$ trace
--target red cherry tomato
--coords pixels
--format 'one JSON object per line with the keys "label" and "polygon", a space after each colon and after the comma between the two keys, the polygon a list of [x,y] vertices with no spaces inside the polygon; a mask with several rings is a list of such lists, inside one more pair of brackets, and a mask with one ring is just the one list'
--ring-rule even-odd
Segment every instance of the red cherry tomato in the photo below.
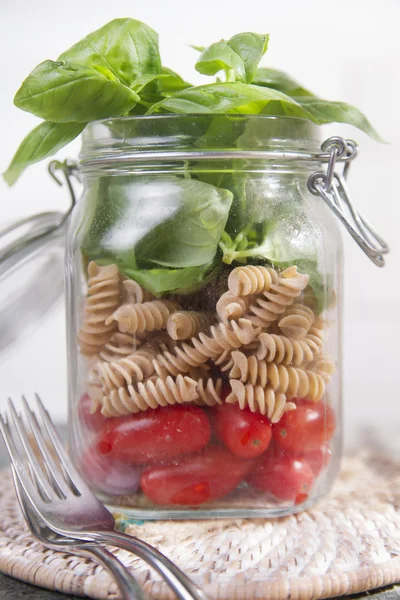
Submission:
{"label": "red cherry tomato", "polygon": [[327,445],[323,445],[320,447],[312,450],[300,455],[297,457],[306,461],[310,466],[315,476],[318,476],[322,470],[326,469],[330,461],[332,456],[332,451]]}
{"label": "red cherry tomato", "polygon": [[292,501],[296,503],[304,502],[307,498],[310,489],[314,479],[314,474],[309,464],[303,460],[295,457],[287,456],[274,457],[267,454],[261,458],[255,470],[248,479],[249,483],[258,489],[270,493],[280,500]]}
{"label": "red cherry tomato", "polygon": [[98,452],[103,455],[108,455],[122,462],[129,464],[138,464],[171,459],[181,455],[200,451],[210,440],[210,426],[208,418],[203,410],[194,406],[172,406],[143,412],[125,417],[111,419],[99,434],[96,441]]}
{"label": "red cherry tomato", "polygon": [[80,462],[80,468],[81,472],[90,485],[99,490],[107,494],[116,495],[125,495],[135,493],[139,487],[140,471],[137,467],[131,466],[114,460],[108,456],[104,456],[100,455],[95,447],[91,447],[83,455]]}
{"label": "red cherry tomato", "polygon": [[224,446],[208,446],[205,450],[196,455],[179,459],[168,465],[149,467],[142,475],[140,483],[143,493],[156,504],[166,505],[170,504],[179,505],[197,505],[222,496],[234,489],[254,466],[255,461],[240,459],[231,454]]}
{"label": "red cherry tomato", "polygon": [[272,430],[268,418],[258,413],[253,413],[248,409],[241,410],[237,405],[224,404],[216,409],[215,416],[216,433],[218,437],[230,450],[234,455],[243,458],[255,458],[263,454],[268,447],[270,443],[272,435]]}
{"label": "red cherry tomato", "polygon": [[302,453],[317,449],[332,438],[336,425],[335,414],[330,406],[322,402],[314,403],[308,402],[298,403],[296,410],[285,413],[279,422],[274,428],[274,439],[279,446],[289,451],[297,453]]}
{"label": "red cherry tomato", "polygon": [[91,411],[92,405],[92,401],[88,394],[83,394],[79,401],[78,408],[78,414],[80,422],[83,423],[85,427],[91,431],[98,431],[103,428],[103,427],[108,420],[105,416],[103,416],[99,410],[93,413]]}

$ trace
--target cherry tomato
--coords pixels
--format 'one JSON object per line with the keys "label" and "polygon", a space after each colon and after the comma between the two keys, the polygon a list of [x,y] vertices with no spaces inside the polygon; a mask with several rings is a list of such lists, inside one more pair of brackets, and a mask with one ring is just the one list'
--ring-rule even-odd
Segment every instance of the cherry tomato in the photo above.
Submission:
{"label": "cherry tomato", "polygon": [[196,406],[172,406],[148,411],[123,417],[111,419],[99,434],[96,441],[98,452],[103,455],[108,455],[127,464],[140,464],[148,462],[168,460],[181,455],[200,451],[210,440],[210,423],[204,411]]}
{"label": "cherry tomato", "polygon": [[168,465],[149,467],[142,475],[140,483],[143,493],[156,504],[197,505],[222,496],[234,489],[254,466],[256,461],[240,459],[231,454],[229,450],[222,446],[210,445],[199,454],[177,460]]}
{"label": "cherry tomato", "polygon": [[270,443],[272,435],[272,430],[268,418],[258,413],[253,413],[248,409],[241,410],[237,405],[225,404],[216,408],[215,417],[216,432],[218,437],[229,449],[234,455],[243,458],[255,458],[263,454],[268,447]]}
{"label": "cherry tomato", "polygon": [[249,483],[258,489],[270,493],[280,500],[292,501],[296,503],[304,502],[307,498],[310,489],[314,479],[314,474],[309,464],[302,459],[290,456],[271,456],[267,454],[260,459],[256,468],[251,474],[248,479]]}
{"label": "cherry tomato", "polygon": [[300,402],[295,410],[285,413],[279,422],[274,428],[274,438],[277,444],[281,447],[292,452],[302,453],[317,449],[332,438],[336,425],[335,415],[331,407],[323,402],[313,403],[305,401],[306,402]]}
{"label": "cherry tomato", "polygon": [[80,422],[83,423],[85,427],[91,431],[98,431],[103,428],[104,424],[109,420],[101,414],[100,410],[98,410],[94,413],[91,413],[92,401],[88,394],[83,394],[79,401],[78,408],[78,414]]}
{"label": "cherry tomato", "polygon": [[105,493],[115,495],[123,495],[135,493],[139,487],[140,471],[137,467],[130,466],[114,460],[108,456],[100,455],[95,447],[91,447],[83,455],[80,462],[80,470],[90,485]]}
{"label": "cherry tomato", "polygon": [[315,476],[319,475],[323,469],[326,469],[331,459],[332,453],[331,449],[326,445],[319,446],[320,447],[299,455],[298,457],[306,461],[310,466]]}

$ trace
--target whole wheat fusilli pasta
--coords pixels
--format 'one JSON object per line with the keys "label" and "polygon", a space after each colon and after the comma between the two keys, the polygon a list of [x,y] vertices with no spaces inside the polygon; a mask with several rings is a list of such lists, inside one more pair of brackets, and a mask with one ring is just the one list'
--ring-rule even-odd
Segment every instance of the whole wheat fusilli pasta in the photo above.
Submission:
{"label": "whole wheat fusilli pasta", "polygon": [[97,365],[97,370],[101,379],[102,386],[104,390],[110,390],[131,384],[134,382],[138,382],[152,375],[154,372],[153,360],[156,355],[155,351],[144,347],[131,355],[121,359],[117,362],[99,362]]}
{"label": "whole wheat fusilli pasta", "polygon": [[192,338],[191,343],[183,343],[175,347],[173,351],[163,353],[158,355],[154,362],[155,371],[163,377],[166,369],[174,377],[180,373],[186,373],[193,367],[198,367],[209,360],[218,361],[224,353],[249,343],[253,340],[260,331],[260,329],[253,326],[248,320],[241,319],[237,322],[233,321],[228,326],[221,323],[216,326],[211,326],[209,336],[202,332],[196,337]]}
{"label": "whole wheat fusilli pasta", "polygon": [[154,296],[148,291],[143,288],[140,284],[135,281],[131,279],[125,279],[122,283],[122,300],[123,304],[141,304],[153,300]]}
{"label": "whole wheat fusilli pasta", "polygon": [[294,266],[287,269],[280,274],[276,282],[271,284],[269,290],[262,293],[263,298],[258,298],[254,303],[249,306],[249,310],[245,317],[251,321],[254,325],[268,328],[280,315],[286,311],[287,307],[291,305],[296,297],[299,296],[308,283],[309,276],[298,272],[296,267]]}
{"label": "whole wheat fusilli pasta", "polygon": [[309,333],[304,339],[297,340],[288,338],[282,335],[271,334],[267,333],[261,333],[258,337],[258,341],[259,345],[256,354],[257,359],[279,364],[299,366],[310,362],[320,354],[323,344],[318,336]]}
{"label": "whole wheat fusilli pasta", "polygon": [[221,394],[222,386],[222,379],[217,379],[215,382],[212,378],[205,379],[207,380],[202,379],[198,380],[197,384],[197,388],[198,398],[193,402],[200,406],[213,406],[222,404]]}
{"label": "whole wheat fusilli pasta", "polygon": [[136,387],[130,385],[109,391],[110,392],[102,397],[102,415],[109,417],[115,417],[157,408],[163,406],[192,402],[198,398],[197,386],[197,382],[187,377],[180,375],[174,380],[171,376],[164,379],[158,378],[138,383]]}
{"label": "whole wheat fusilli pasta", "polygon": [[232,379],[239,379],[244,383],[249,383],[254,386],[259,385],[263,388],[269,387],[275,391],[280,392],[285,394],[287,398],[307,398],[312,401],[317,401],[321,399],[325,392],[325,381],[323,376],[319,373],[314,372],[310,370],[297,367],[278,365],[274,363],[268,363],[264,360],[259,360],[254,356],[248,357],[240,351],[234,351],[232,354],[233,366],[229,374]]}
{"label": "whole wheat fusilli pasta", "polygon": [[121,283],[117,265],[113,264],[101,266],[93,261],[88,264],[88,288],[84,311],[84,319],[77,337],[81,353],[86,356],[92,356],[97,354],[102,346],[109,341],[116,327],[114,323],[105,323],[111,314],[116,310],[120,303],[121,295]]}
{"label": "whole wheat fusilli pasta", "polygon": [[226,402],[232,404],[238,404],[241,409],[248,407],[253,412],[259,412],[269,418],[272,423],[277,423],[285,412],[296,409],[296,405],[292,402],[287,401],[285,394],[281,393],[277,393],[272,389],[268,387],[263,389],[261,386],[254,386],[250,384],[244,385],[241,381],[232,379],[231,382],[232,391],[226,399]]}
{"label": "whole wheat fusilli pasta", "polygon": [[155,301],[146,302],[142,304],[125,304],[121,306],[107,319],[106,323],[111,325],[114,321],[118,323],[118,327],[121,332],[138,333],[150,332],[154,330],[164,329],[167,324],[168,318],[171,314],[179,309],[178,305],[167,300],[153,300]]}
{"label": "whole wheat fusilli pasta", "polygon": [[99,357],[102,361],[109,362],[115,362],[136,352],[141,343],[142,342],[133,335],[116,331],[109,340],[99,352]]}
{"label": "whole wheat fusilli pasta", "polygon": [[227,325],[232,320],[237,320],[242,317],[247,312],[249,305],[249,297],[243,297],[234,295],[232,292],[228,291],[221,295],[216,305],[216,310],[220,320]]}
{"label": "whole wheat fusilli pasta", "polygon": [[242,266],[234,268],[229,274],[228,285],[229,290],[233,295],[240,296],[246,296],[254,294],[259,294],[270,289],[271,284],[277,282],[277,274],[275,270],[269,267],[257,266],[248,265],[250,266]]}
{"label": "whole wheat fusilli pasta", "polygon": [[211,313],[192,311],[177,311],[169,316],[167,324],[167,331],[170,337],[174,340],[186,340],[195,336],[199,333],[208,329],[213,321],[213,317]]}
{"label": "whole wheat fusilli pasta", "polygon": [[298,303],[292,305],[288,308],[280,319],[278,323],[279,328],[286,337],[298,339],[305,337],[314,323],[315,316],[313,311],[305,305]]}
{"label": "whole wheat fusilli pasta", "polygon": [[328,382],[336,369],[335,365],[332,359],[328,355],[324,354],[320,354],[313,362],[308,365],[308,368],[320,374],[324,378],[326,382]]}

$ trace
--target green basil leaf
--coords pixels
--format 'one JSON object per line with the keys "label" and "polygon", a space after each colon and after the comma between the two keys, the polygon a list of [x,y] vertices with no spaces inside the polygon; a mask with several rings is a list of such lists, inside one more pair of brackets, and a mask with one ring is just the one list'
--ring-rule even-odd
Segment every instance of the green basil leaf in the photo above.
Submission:
{"label": "green basil leaf", "polygon": [[269,38],[269,34],[262,35],[254,33],[242,33],[232,37],[228,42],[230,46],[241,58],[243,62],[245,70],[245,78],[244,80],[247,84],[252,82],[256,73],[258,65],[262,57],[265,53],[268,47]]}
{"label": "green basil leaf", "polygon": [[166,67],[162,67],[162,72],[165,76],[158,82],[158,90],[161,97],[166,97],[170,96],[175,93],[186,89],[193,86],[187,82],[174,71]]}
{"label": "green basil leaf", "polygon": [[172,293],[187,294],[192,293],[207,283],[210,279],[210,275],[214,275],[215,269],[213,269],[214,263],[210,263],[197,267],[193,267],[178,269],[171,269],[163,268],[144,270],[137,270],[129,268],[122,269],[123,274],[136,281],[143,287],[156,296],[162,295],[168,292]]}
{"label": "green basil leaf", "polygon": [[320,125],[334,122],[339,123],[344,123],[352,125],[369,135],[374,140],[385,143],[385,140],[380,136],[360,110],[344,102],[336,102],[320,99],[316,97],[299,97],[295,100],[309,113],[311,120]]}
{"label": "green basil leaf", "polygon": [[71,62],[84,66],[98,66],[103,67],[112,72],[114,76],[130,87],[138,78],[151,74],[157,74],[161,72],[161,66],[158,43],[158,34],[144,23],[130,18],[114,19],[101,28],[93,32],[61,55],[58,60],[62,62]]}
{"label": "green basil leaf", "polygon": [[213,44],[204,50],[197,61],[195,67],[198,72],[205,75],[214,75],[220,71],[232,69],[236,72],[237,76],[240,80],[245,81],[245,68],[242,58],[236,53],[234,49],[230,47],[227,41],[221,39],[221,41]]}
{"label": "green basil leaf", "polygon": [[39,125],[28,134],[21,143],[14,156],[8,168],[3,175],[4,179],[9,185],[13,185],[24,170],[28,166],[51,156],[78,136],[82,132],[86,125],[85,123],[57,123],[45,121]]}
{"label": "green basil leaf", "polygon": [[36,67],[24,82],[15,97],[14,102],[16,106],[47,120],[55,122],[84,122],[127,114],[139,99],[138,95],[132,90],[115,79],[114,75],[102,67],[93,68],[55,62],[47,60]]}
{"label": "green basil leaf", "polygon": [[272,88],[293,97],[304,96],[313,96],[313,94],[304,88],[296,81],[284,72],[276,69],[266,68],[259,68],[256,72],[253,83],[255,85]]}
{"label": "green basil leaf", "polygon": [[176,113],[208,113],[221,114],[225,113],[254,114],[264,113],[275,114],[280,110],[280,114],[309,118],[309,113],[295,100],[276,90],[261,87],[238,82],[230,83],[216,83],[190,88],[177,93],[154,105],[148,112],[149,114],[159,111],[164,111]]}
{"label": "green basil leaf", "polygon": [[135,248],[137,261],[156,263],[163,266],[183,268],[203,265],[213,260],[218,248],[218,243],[225,227],[233,197],[231,192],[200,181],[187,179],[162,183],[160,193],[163,197],[163,210],[170,213],[170,217],[163,220],[138,241]]}
{"label": "green basil leaf", "polygon": [[195,65],[196,70],[201,73],[207,75],[214,75],[222,70],[228,71],[231,70],[235,71],[237,78],[246,83],[251,83],[253,79],[260,61],[267,49],[269,36],[252,33],[241,33],[226,41],[222,40],[211,45],[203,51]]}
{"label": "green basil leaf", "polygon": [[135,91],[138,94],[144,90],[148,86],[157,80],[164,78],[168,78],[168,74],[149,74],[151,75],[146,75],[139,78],[135,80],[135,82],[131,85],[131,89]]}

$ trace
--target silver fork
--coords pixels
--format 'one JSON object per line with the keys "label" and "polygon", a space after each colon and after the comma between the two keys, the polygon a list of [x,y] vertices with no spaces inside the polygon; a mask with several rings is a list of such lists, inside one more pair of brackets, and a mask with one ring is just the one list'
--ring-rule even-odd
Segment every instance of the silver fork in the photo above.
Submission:
{"label": "silver fork", "polygon": [[[34,448],[29,440],[27,428],[9,399],[9,408],[12,420],[21,443],[21,451],[16,445],[8,423],[0,415],[0,430],[4,438],[15,472],[26,495],[34,506],[38,515],[51,530],[59,534],[73,539],[117,546],[133,553],[145,561],[159,573],[175,593],[180,600],[207,600],[205,595],[176,565],[155,548],[142,540],[115,530],[115,521],[113,516],[93,494],[75,468],[65,450],[47,411],[43,405],[38,395],[36,395],[38,409],[43,425],[39,425],[37,417],[23,397],[22,402],[27,420],[43,461],[38,460]],[[59,464],[53,459],[52,451],[57,457]],[[24,464],[28,464],[28,471]]]}
{"label": "silver fork", "polygon": [[110,572],[114,578],[122,594],[123,600],[148,600],[148,599],[134,577],[126,567],[108,550],[95,542],[79,541],[62,536],[54,532],[45,525],[36,511],[33,505],[25,493],[13,466],[12,467],[12,473],[15,487],[20,506],[26,522],[31,532],[35,538],[48,548],[94,559]]}

